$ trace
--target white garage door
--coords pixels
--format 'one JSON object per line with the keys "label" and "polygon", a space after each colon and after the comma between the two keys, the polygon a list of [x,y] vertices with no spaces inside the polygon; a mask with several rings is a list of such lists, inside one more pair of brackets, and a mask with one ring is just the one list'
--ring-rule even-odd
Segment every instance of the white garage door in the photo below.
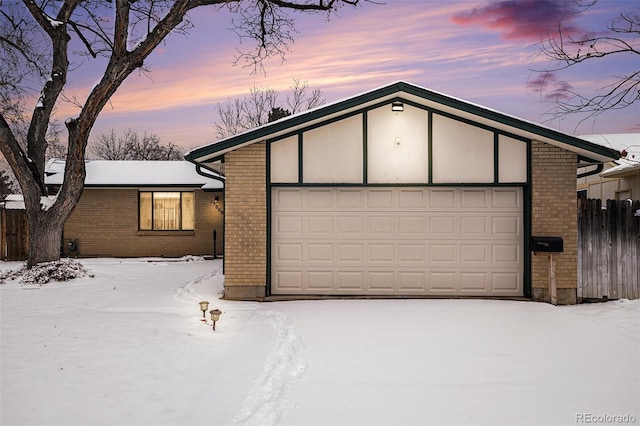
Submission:
{"label": "white garage door", "polygon": [[397,188],[289,188],[273,188],[272,196],[271,261],[272,294],[390,295],[438,295],[521,296],[523,292],[523,216],[522,188],[411,188],[407,187]]}

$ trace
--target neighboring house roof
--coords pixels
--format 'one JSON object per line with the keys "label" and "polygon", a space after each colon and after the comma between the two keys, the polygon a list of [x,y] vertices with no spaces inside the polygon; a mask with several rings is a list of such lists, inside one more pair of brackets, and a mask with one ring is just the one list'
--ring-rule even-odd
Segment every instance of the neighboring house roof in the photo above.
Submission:
{"label": "neighboring house roof", "polygon": [[[206,177],[199,173],[193,165],[186,161],[128,161],[88,160],[86,164],[86,170],[85,187],[126,186],[150,186],[177,187],[181,186],[198,187],[206,187],[206,189],[223,189],[223,178],[210,172],[206,172],[210,177]],[[49,160],[46,168],[47,172],[51,171],[55,172],[45,178],[46,185],[61,185],[64,177],[64,167],[60,168],[60,163],[64,164],[64,160]]]}
{"label": "neighboring house roof", "polygon": [[46,163],[45,168],[45,175],[48,176],[58,173],[63,173],[65,168],[66,161],[63,159],[53,158],[55,159],[51,159]]}
{"label": "neighboring house roof", "polygon": [[601,173],[600,176],[606,178],[623,177],[635,174],[640,172],[640,133],[624,133],[620,134],[604,134],[588,135],[580,136],[584,139],[599,145],[612,148],[627,154],[623,157],[613,161],[616,165]]}
{"label": "neighboring house roof", "polygon": [[365,93],[284,118],[248,131],[190,151],[184,156],[189,161],[202,164],[217,161],[227,152],[267,139],[273,139],[324,121],[370,107],[399,100],[424,106],[440,112],[447,113],[530,139],[538,140],[577,153],[582,161],[596,163],[607,162],[619,157],[619,153],[613,149],[592,143],[580,138],[475,104],[405,82],[400,81]]}
{"label": "neighboring house roof", "polygon": [[2,202],[2,207],[8,210],[24,210],[25,208],[24,200],[23,195],[19,194],[11,194],[6,196],[6,197]]}
{"label": "neighboring house roof", "polygon": [[[1,207],[7,210],[25,210],[24,198],[22,194],[10,194],[0,203],[0,207]],[[56,198],[55,196],[41,196],[40,200],[42,205],[48,208],[55,202]]]}

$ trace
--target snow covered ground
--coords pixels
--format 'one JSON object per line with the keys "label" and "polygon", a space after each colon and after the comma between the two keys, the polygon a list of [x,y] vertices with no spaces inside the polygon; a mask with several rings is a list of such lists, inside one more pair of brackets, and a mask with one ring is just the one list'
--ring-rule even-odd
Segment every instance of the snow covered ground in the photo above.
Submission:
{"label": "snow covered ground", "polygon": [[[640,301],[622,301],[557,308],[543,303],[484,300],[337,300],[260,303],[217,300],[223,283],[220,261],[162,261],[95,259],[82,261],[96,276],[40,286],[11,282],[0,285],[0,425],[281,425],[576,424],[614,420],[640,423]],[[223,311],[215,333],[204,323],[197,303],[204,298]],[[17,268],[19,263],[0,263],[0,269]]]}

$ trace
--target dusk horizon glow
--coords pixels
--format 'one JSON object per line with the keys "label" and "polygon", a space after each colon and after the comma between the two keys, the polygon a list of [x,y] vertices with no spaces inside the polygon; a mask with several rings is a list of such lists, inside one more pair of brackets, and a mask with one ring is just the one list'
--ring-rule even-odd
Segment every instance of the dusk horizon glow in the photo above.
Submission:
{"label": "dusk horizon glow", "polygon": [[[544,113],[551,108],[553,98],[565,96],[567,88],[588,94],[613,82],[613,78],[636,64],[607,58],[558,73],[548,71],[554,65],[542,57],[537,46],[546,34],[554,34],[559,18],[572,34],[601,31],[622,11],[634,8],[634,3],[622,0],[600,1],[590,9],[578,13],[573,2],[545,0],[477,1],[430,1],[394,0],[384,4],[365,3],[360,8],[343,7],[328,22],[323,15],[296,14],[297,33],[284,62],[275,57],[264,62],[265,75],[233,64],[237,48],[247,48],[230,29],[232,13],[208,8],[198,9],[190,16],[195,26],[187,36],[173,35],[145,62],[151,69],[150,76],[132,74],[104,108],[90,136],[90,144],[101,134],[120,134],[129,129],[158,135],[163,143],[175,143],[186,150],[215,142],[215,109],[218,104],[247,95],[251,87],[272,88],[285,94],[295,79],[308,82],[310,89],[321,89],[328,103],[343,99],[401,80],[571,134],[618,133],[640,132],[640,105],[605,113],[591,120],[578,115],[553,120]],[[88,62],[70,77],[66,95],[82,100],[100,76],[100,71]],[[71,104],[60,103],[56,117],[60,122],[79,113]]]}

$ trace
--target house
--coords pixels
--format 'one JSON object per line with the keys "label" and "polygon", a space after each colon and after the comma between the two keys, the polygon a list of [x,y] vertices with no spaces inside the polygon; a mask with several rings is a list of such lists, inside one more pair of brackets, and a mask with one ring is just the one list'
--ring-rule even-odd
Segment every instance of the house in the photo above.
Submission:
{"label": "house", "polygon": [[254,300],[284,296],[479,297],[510,297],[549,300],[549,256],[531,254],[530,236],[561,237],[564,251],[554,255],[558,303],[576,303],[576,167],[580,164],[608,162],[619,157],[619,152],[564,133],[405,82],[396,83],[283,119],[191,151],[184,156],[196,165],[225,175],[225,298]]}
{"label": "house", "polygon": [[599,199],[604,203],[609,199],[613,200],[640,199],[640,133],[628,133],[624,134],[588,135],[580,137],[601,146],[613,148],[624,154],[621,158],[602,164],[578,168],[577,190],[579,198]]}
{"label": "house", "polygon": [[[136,257],[158,256],[175,257],[189,255],[218,255],[223,253],[223,220],[224,202],[222,178],[216,174],[196,170],[191,163],[184,161],[87,161],[84,190],[76,208],[65,224],[63,234],[63,250],[65,255],[85,257],[95,256]],[[47,165],[46,185],[54,194],[63,181],[64,169],[64,160],[50,160]]]}

